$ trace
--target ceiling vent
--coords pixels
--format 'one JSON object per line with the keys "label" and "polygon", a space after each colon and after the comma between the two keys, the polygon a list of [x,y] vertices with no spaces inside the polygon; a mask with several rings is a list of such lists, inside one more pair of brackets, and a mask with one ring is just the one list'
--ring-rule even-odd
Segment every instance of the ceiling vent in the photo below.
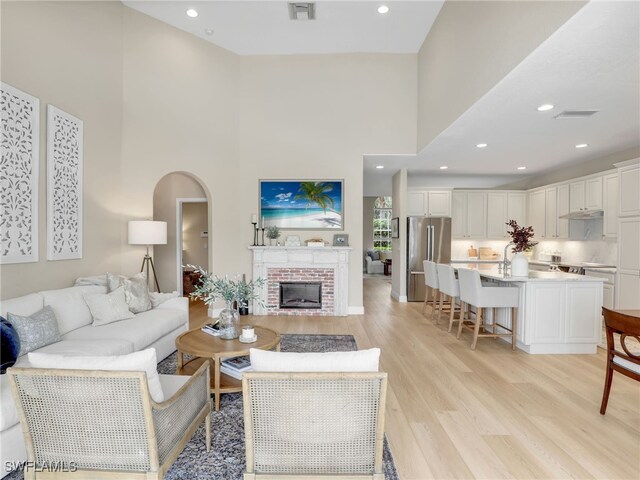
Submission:
{"label": "ceiling vent", "polygon": [[289,14],[290,20],[315,20],[315,3],[288,3],[289,10]]}
{"label": "ceiling vent", "polygon": [[564,119],[583,118],[587,118],[599,112],[596,110],[577,110],[573,111],[564,111],[560,113],[553,118],[557,119]]}

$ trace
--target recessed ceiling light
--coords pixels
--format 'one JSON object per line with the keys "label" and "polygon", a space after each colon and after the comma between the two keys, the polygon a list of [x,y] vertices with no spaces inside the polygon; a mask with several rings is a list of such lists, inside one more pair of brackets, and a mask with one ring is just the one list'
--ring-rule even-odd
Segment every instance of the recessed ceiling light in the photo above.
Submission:
{"label": "recessed ceiling light", "polygon": [[550,110],[554,108],[554,105],[550,104],[543,104],[536,109],[539,111],[546,111]]}
{"label": "recessed ceiling light", "polygon": [[486,143],[480,143],[475,146],[478,148],[484,148],[488,146]]}
{"label": "recessed ceiling light", "polygon": [[189,17],[194,18],[198,16],[198,12],[194,9],[188,9],[186,12],[186,13]]}
{"label": "recessed ceiling light", "polygon": [[517,170],[526,170],[527,167],[525,166],[521,166],[517,167]]}
{"label": "recessed ceiling light", "polygon": [[213,29],[205,29],[205,34],[208,35],[213,35],[214,31]]}
{"label": "recessed ceiling light", "polygon": [[440,166],[439,168],[440,170],[444,170],[448,169],[448,166]]}
{"label": "recessed ceiling light", "polygon": [[584,148],[588,146],[589,145],[585,143],[583,144],[579,144],[575,145],[575,148]]}
{"label": "recessed ceiling light", "polygon": [[377,164],[376,169],[384,169],[384,166],[382,165],[378,165]]}
{"label": "recessed ceiling light", "polygon": [[385,5],[382,5],[378,7],[377,12],[381,14],[385,14],[389,12],[389,7]]}

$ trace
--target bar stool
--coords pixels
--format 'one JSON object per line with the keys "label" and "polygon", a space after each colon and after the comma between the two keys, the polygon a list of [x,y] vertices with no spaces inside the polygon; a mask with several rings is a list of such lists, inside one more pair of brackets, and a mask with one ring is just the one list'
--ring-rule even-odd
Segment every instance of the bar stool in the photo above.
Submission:
{"label": "bar stool", "polygon": [[[437,270],[435,262],[424,260],[423,263],[423,267],[425,278],[425,283],[426,289],[425,294],[425,298],[423,306],[423,313],[425,312],[429,298],[429,290],[432,294],[432,320],[435,316],[436,308],[436,303],[439,296],[439,286]],[[437,325],[439,322],[438,318],[435,318]]]}
{"label": "bar stool", "polygon": [[[440,293],[449,297],[451,307],[450,311],[448,332],[451,332],[454,321],[455,309],[455,302],[460,296],[459,282],[455,274],[455,270],[450,265],[444,264],[437,264],[437,268],[439,287]],[[463,318],[464,302],[460,301],[459,321]],[[440,302],[440,310],[442,310],[442,296]]]}
{"label": "bar stool", "polygon": [[[476,317],[475,322],[468,321],[463,317],[459,323],[457,338],[460,338],[463,327],[473,330],[474,334],[471,349],[475,350],[478,337],[496,337],[510,336],[512,340],[512,349],[515,350],[516,344],[517,308],[519,304],[519,289],[515,287],[491,287],[483,286],[479,272],[475,270],[460,268],[458,273],[460,292],[460,300],[466,304],[476,306]],[[512,324],[511,329],[497,323],[496,308],[512,308]],[[487,308],[493,308],[493,318],[492,333],[486,333],[488,325],[483,322],[483,310]],[[511,333],[497,333],[497,327],[506,330]],[[484,334],[479,333],[481,326]]]}

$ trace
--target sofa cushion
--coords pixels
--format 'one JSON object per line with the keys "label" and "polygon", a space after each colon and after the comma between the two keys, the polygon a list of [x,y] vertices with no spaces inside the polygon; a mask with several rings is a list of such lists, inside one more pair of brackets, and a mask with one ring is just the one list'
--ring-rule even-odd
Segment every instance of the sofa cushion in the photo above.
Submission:
{"label": "sofa cushion", "polygon": [[89,325],[73,331],[63,336],[64,340],[91,340],[114,339],[128,340],[132,343],[135,350],[141,350],[147,347],[162,337],[188,322],[188,314],[182,311],[171,309],[154,309],[135,315],[135,318],[120,321],[96,327]]}
{"label": "sofa cushion", "polygon": [[165,400],[170,398],[183,386],[188,382],[191,377],[187,375],[172,375],[160,374],[159,376],[160,382]]}
{"label": "sofa cushion", "polygon": [[154,348],[125,355],[109,356],[71,356],[33,352],[29,354],[28,360],[33,368],[73,369],[84,370],[129,371],[141,371],[146,373],[149,392],[154,401],[162,402],[164,398],[157,369],[156,353]]}
{"label": "sofa cushion", "polygon": [[5,374],[6,369],[14,365],[20,353],[20,341],[18,333],[15,329],[4,317],[0,316],[0,330],[1,340],[0,351],[1,359],[0,374]]}
{"label": "sofa cushion", "polygon": [[28,316],[15,315],[9,311],[7,318],[18,334],[20,342],[20,356],[60,340],[60,335],[58,329],[58,325],[55,314],[50,306],[45,306],[43,309]]}
{"label": "sofa cushion", "polygon": [[250,358],[253,371],[273,372],[378,372],[380,349],[376,348],[365,350],[341,352],[311,353],[276,352],[250,348]]}
{"label": "sofa cushion", "polygon": [[120,287],[110,293],[97,293],[85,294],[84,298],[91,312],[93,319],[92,326],[99,326],[134,317],[134,314],[130,311],[125,298],[124,287]]}
{"label": "sofa cushion", "polygon": [[100,286],[81,286],[40,292],[44,301],[44,305],[51,306],[57,317],[60,334],[63,335],[69,332],[92,323],[93,319],[90,311],[82,295],[93,293],[106,293],[106,287]]}
{"label": "sofa cushion", "polygon": [[[46,346],[37,350],[37,353],[45,353],[72,356],[99,356],[122,355],[134,352],[133,345],[131,342],[124,340],[63,340]],[[17,367],[26,368],[30,366],[28,362],[28,355],[24,355],[19,357],[15,365]]]}
{"label": "sofa cushion", "polygon": [[19,419],[15,402],[13,398],[10,384],[9,375],[0,375],[0,431],[4,432],[8,428],[18,423]]}
{"label": "sofa cushion", "polygon": [[42,309],[44,306],[43,297],[39,294],[36,293],[5,300],[0,302],[0,314],[6,318],[8,311],[17,315],[30,315]]}

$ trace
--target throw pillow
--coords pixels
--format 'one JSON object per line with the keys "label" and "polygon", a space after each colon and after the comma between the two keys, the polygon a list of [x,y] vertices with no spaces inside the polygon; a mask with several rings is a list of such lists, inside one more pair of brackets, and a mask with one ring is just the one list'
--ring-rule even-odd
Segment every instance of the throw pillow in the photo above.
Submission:
{"label": "throw pillow", "polygon": [[20,351],[20,341],[18,333],[15,329],[5,318],[0,316],[1,326],[0,325],[1,341],[0,351],[1,361],[0,374],[4,374],[8,368],[14,365]]}
{"label": "throw pillow", "polygon": [[53,309],[49,306],[45,306],[44,308],[29,316],[21,316],[8,313],[8,320],[17,331],[20,341],[20,356],[47,345],[60,341],[60,336],[56,317]]}
{"label": "throw pillow", "polygon": [[136,313],[140,313],[151,309],[152,305],[150,299],[146,274],[143,271],[129,278],[121,275],[114,275],[107,272],[107,280],[108,292],[111,292],[122,286],[124,287],[125,299],[131,312]]}
{"label": "throw pillow", "polygon": [[112,356],[70,356],[35,352],[28,355],[29,364],[34,368],[43,368],[89,370],[124,371],[141,371],[146,373],[150,395],[155,402],[159,403],[165,400],[157,370],[156,352],[154,348],[144,350],[126,355]]}
{"label": "throw pillow", "polygon": [[372,251],[370,255],[370,256],[374,262],[375,261],[380,260],[380,252],[378,251]]}
{"label": "throw pillow", "polygon": [[158,307],[161,304],[172,298],[175,298],[179,296],[178,292],[176,291],[169,293],[153,292],[149,292],[149,294],[152,306],[154,308]]}
{"label": "throw pillow", "polygon": [[276,352],[250,348],[250,358],[253,371],[274,372],[373,372],[378,371],[379,364],[380,348],[374,348],[366,350],[342,352],[309,353]]}
{"label": "throw pillow", "polygon": [[93,317],[93,326],[105,325],[111,323],[121,320],[132,318],[135,316],[130,310],[125,298],[125,294],[124,287],[120,287],[110,293],[106,294],[85,294],[84,298],[90,310]]}

